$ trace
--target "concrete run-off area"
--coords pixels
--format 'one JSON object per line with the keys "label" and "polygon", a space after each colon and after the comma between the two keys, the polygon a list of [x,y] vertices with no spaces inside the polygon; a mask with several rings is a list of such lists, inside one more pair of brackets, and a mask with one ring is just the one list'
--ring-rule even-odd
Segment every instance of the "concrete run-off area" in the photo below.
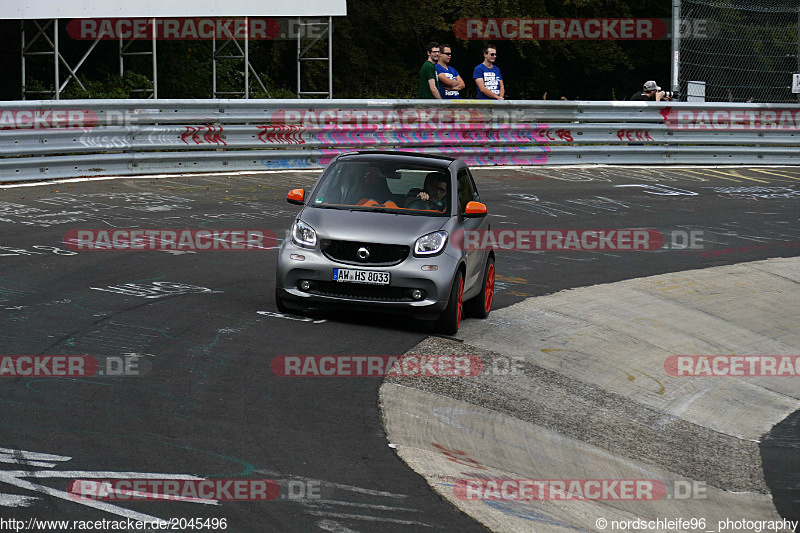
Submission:
{"label": "concrete run-off area", "polygon": [[[666,517],[705,520],[705,530],[719,531],[727,520],[780,521],[767,485],[777,472],[763,471],[758,442],[777,424],[800,408],[797,376],[682,376],[670,375],[668,361],[675,356],[791,356],[799,353],[800,259],[784,258],[648,277],[564,291],[531,299],[494,312],[487,320],[461,330],[459,342],[434,337],[415,348],[413,352],[470,354],[483,357],[488,369],[497,358],[523,362],[515,371],[487,372],[476,378],[387,380],[380,392],[386,430],[399,455],[443,496],[494,531],[601,531],[602,520],[653,520]],[[655,480],[667,489],[662,497],[612,501],[588,498],[463,499],[456,489],[465,479],[588,480]],[[695,530],[689,523],[658,530]]]}

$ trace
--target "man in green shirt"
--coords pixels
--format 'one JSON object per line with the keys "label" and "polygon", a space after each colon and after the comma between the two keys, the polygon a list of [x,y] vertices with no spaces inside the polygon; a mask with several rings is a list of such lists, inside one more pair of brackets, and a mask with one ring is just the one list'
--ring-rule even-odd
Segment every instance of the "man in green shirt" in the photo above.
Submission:
{"label": "man in green shirt", "polygon": [[435,69],[435,65],[438,61],[440,53],[440,48],[438,43],[434,42],[429,42],[426,47],[428,57],[420,70],[420,76],[418,96],[421,99],[441,99],[438,85],[438,81]]}

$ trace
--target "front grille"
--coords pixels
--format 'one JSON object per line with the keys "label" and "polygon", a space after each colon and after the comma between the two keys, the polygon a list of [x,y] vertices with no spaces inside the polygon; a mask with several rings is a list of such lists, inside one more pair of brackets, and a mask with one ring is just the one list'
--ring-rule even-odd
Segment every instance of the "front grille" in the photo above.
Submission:
{"label": "front grille", "polygon": [[398,302],[413,301],[409,294],[409,289],[389,286],[380,286],[364,284],[357,284],[329,281],[315,281],[309,293],[327,296],[367,300],[388,301],[394,301]]}
{"label": "front grille", "polygon": [[[360,242],[356,241],[321,240],[321,250],[326,257],[334,261],[355,265],[388,266],[398,264],[408,257],[410,250],[410,246],[388,244]],[[358,257],[357,252],[362,246],[369,251],[369,257],[363,260]]]}

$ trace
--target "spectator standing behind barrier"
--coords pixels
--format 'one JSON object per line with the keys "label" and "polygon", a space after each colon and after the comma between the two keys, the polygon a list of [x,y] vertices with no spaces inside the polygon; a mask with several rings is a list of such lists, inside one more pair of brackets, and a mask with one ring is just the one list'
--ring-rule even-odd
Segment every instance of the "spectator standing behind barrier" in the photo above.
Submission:
{"label": "spectator standing behind barrier", "polygon": [[669,100],[670,98],[665,96],[665,94],[656,83],[657,82],[651,80],[646,82],[643,87],[643,90],[634,94],[630,99],[630,101],[654,101]]}
{"label": "spectator standing behind barrier", "polygon": [[429,42],[426,47],[428,57],[420,70],[420,75],[418,97],[422,99],[441,99],[436,74],[435,65],[439,59],[440,51],[439,43],[433,42]]}
{"label": "spectator standing behind barrier", "polygon": [[440,47],[440,54],[439,59],[435,66],[440,92],[442,99],[456,99],[460,98],[459,90],[465,88],[465,84],[455,68],[449,65],[452,54],[452,50],[449,44],[442,44]]}
{"label": "spectator standing behind barrier", "polygon": [[483,49],[484,61],[474,68],[473,77],[478,90],[477,99],[494,99],[503,100],[505,93],[504,83],[499,68],[494,64],[496,59],[496,47],[490,45]]}

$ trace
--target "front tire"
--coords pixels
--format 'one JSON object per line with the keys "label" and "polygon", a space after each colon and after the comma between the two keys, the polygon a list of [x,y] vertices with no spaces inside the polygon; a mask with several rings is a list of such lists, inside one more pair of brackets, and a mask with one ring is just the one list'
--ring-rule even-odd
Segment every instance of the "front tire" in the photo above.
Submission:
{"label": "front tire", "polygon": [[463,313],[463,274],[458,270],[452,286],[450,296],[447,307],[437,321],[436,326],[436,331],[442,334],[451,335],[457,334]]}
{"label": "front tire", "polygon": [[475,297],[469,300],[465,305],[465,309],[470,316],[483,319],[487,317],[490,313],[493,301],[495,286],[495,275],[494,260],[491,256],[487,258],[487,262],[485,267],[481,292]]}
{"label": "front tire", "polygon": [[296,314],[286,306],[283,301],[279,294],[278,288],[276,286],[275,293],[275,300],[276,306],[279,312],[283,314]]}

